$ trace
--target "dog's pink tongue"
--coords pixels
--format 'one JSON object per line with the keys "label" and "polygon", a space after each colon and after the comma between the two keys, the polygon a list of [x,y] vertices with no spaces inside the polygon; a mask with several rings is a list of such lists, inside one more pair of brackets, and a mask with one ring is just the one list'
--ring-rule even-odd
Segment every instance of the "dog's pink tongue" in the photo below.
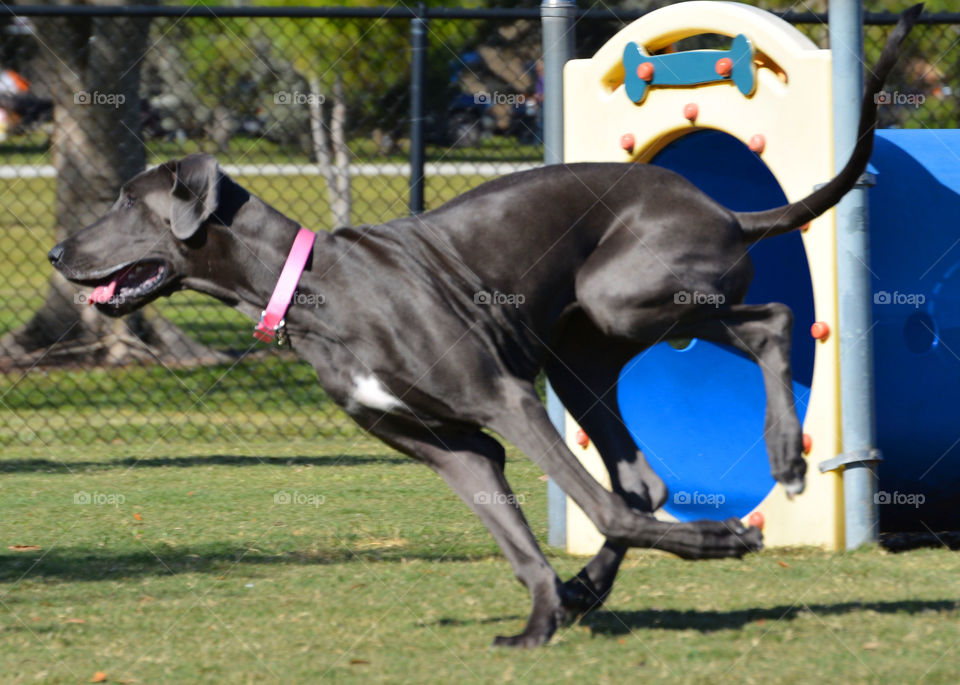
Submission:
{"label": "dog's pink tongue", "polygon": [[88,304],[92,305],[95,303],[107,303],[113,296],[117,286],[117,278],[106,285],[101,285],[96,287],[89,298]]}

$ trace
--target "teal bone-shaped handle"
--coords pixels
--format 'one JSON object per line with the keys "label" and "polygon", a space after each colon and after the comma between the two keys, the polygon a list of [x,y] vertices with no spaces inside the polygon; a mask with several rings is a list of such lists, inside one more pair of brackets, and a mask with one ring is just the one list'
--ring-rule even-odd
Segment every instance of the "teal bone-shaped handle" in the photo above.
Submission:
{"label": "teal bone-shaped handle", "polygon": [[[640,46],[633,42],[628,43],[624,50],[623,61],[625,72],[625,89],[630,100],[638,104],[642,103],[650,86],[687,86],[732,80],[742,94],[747,97],[754,91],[756,80],[756,67],[753,60],[754,49],[746,35],[739,34],[733,39],[730,50],[701,50],[655,55],[647,55]],[[724,74],[718,71],[718,62],[726,58],[732,63],[729,72]],[[645,64],[649,64],[642,70],[649,78],[641,77],[637,69]]]}

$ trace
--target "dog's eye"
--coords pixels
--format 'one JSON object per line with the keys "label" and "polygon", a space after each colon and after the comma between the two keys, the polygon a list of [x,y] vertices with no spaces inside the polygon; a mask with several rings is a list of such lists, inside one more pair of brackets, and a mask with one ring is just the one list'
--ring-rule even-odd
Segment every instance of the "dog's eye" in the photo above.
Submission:
{"label": "dog's eye", "polygon": [[136,198],[130,195],[127,195],[123,203],[123,207],[126,208],[132,207],[136,203]]}

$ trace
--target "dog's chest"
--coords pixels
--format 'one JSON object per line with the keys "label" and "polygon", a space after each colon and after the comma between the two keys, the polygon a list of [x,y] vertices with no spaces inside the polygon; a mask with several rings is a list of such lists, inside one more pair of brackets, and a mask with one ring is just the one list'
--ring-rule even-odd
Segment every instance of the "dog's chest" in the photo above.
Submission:
{"label": "dog's chest", "polygon": [[360,347],[353,348],[339,341],[335,342],[327,339],[313,339],[312,344],[305,341],[295,341],[298,352],[314,367],[321,385],[333,400],[350,414],[374,412],[397,413],[408,413],[410,408],[369,365]]}
{"label": "dog's chest", "polygon": [[352,375],[352,386],[347,397],[347,409],[352,410],[363,408],[377,411],[390,412],[406,408],[404,402],[385,387],[378,377],[370,372],[356,373]]}

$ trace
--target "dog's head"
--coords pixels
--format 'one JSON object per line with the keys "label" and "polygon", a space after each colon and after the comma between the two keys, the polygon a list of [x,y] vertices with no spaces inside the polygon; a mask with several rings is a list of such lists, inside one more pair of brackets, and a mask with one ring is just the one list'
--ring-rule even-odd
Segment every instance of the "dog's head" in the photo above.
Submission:
{"label": "dog's head", "polygon": [[192,243],[204,241],[198,233],[217,208],[219,187],[222,175],[214,157],[200,153],[142,172],[123,185],[118,199],[103,217],[55,246],[48,255],[50,262],[70,281],[94,288],[88,299],[107,315],[119,316],[139,308],[160,296],[178,289],[188,270]]}

